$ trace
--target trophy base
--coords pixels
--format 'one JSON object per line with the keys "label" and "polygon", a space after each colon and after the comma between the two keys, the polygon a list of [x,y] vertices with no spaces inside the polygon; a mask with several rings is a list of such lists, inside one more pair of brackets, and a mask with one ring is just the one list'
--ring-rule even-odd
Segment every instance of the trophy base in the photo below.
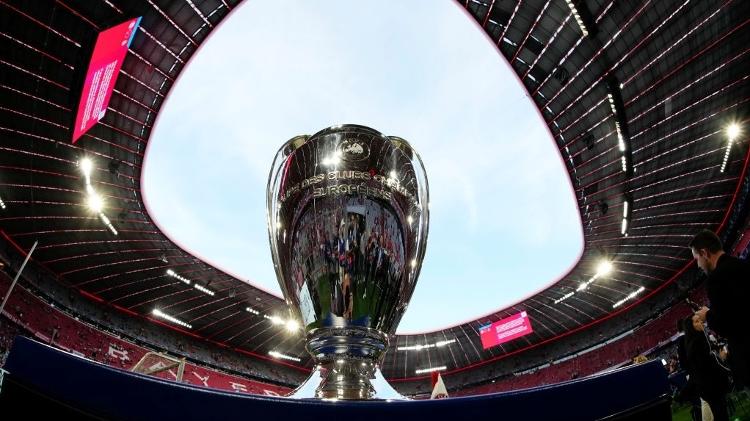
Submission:
{"label": "trophy base", "polygon": [[306,399],[347,400],[408,400],[389,385],[383,376],[378,365],[387,347],[387,336],[381,332],[370,328],[347,326],[349,327],[329,327],[316,329],[308,333],[307,348],[317,363],[312,375],[288,397]]}
{"label": "trophy base", "polygon": [[[352,372],[364,374],[362,370],[352,369],[342,363],[334,363],[337,367],[332,367],[328,364],[318,365],[310,376],[293,392],[287,397],[297,399],[308,399],[336,401],[341,400],[410,400],[396,391],[385,379],[377,366],[370,371],[372,377],[356,375],[352,376]],[[355,362],[361,369],[363,362]]]}

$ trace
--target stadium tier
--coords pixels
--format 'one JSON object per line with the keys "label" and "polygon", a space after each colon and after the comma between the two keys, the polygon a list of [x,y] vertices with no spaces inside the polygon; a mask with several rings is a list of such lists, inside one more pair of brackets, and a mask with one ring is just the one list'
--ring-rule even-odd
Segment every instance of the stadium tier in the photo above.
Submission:
{"label": "stadium tier", "polygon": [[[2,315],[0,350],[4,353],[0,359],[3,363],[11,347],[15,335],[24,334],[37,340],[83,358],[125,370],[131,370],[150,350],[92,326],[40,299],[22,288],[18,288],[10,298]],[[215,389],[263,395],[283,396],[290,392],[289,388],[257,381],[225,373],[209,368],[187,363],[180,382]],[[168,380],[177,381],[176,369],[159,372],[158,377]],[[10,278],[5,274],[0,274],[0,291],[5,292],[10,285]],[[154,360],[153,365],[166,363],[163,361]],[[151,370],[159,368],[150,366]]]}
{"label": "stadium tier", "polygon": [[[314,344],[321,353],[311,356],[311,331],[324,325],[351,339],[355,327],[367,337],[360,358],[384,355],[376,365],[396,391],[417,401],[431,396],[436,371],[451,397],[448,403],[370,406],[381,416],[468,415],[507,406],[514,415],[545,398],[558,403],[578,392],[591,393],[589,402],[563,412],[569,419],[626,418],[647,413],[668,418],[662,363],[635,364],[633,359],[669,359],[676,351],[677,321],[694,312],[684,299],[707,305],[706,275],[697,267],[688,242],[702,229],[716,233],[728,253],[746,260],[750,251],[750,98],[749,1],[457,0],[450,3],[501,57],[531,104],[562,163],[560,176],[569,180],[583,239],[582,255],[560,278],[511,305],[499,305],[489,314],[429,332],[396,335],[395,327],[415,285],[394,283],[420,266],[424,251],[422,234],[399,245],[403,229],[427,213],[390,212],[389,206],[422,206],[423,190],[417,195],[377,169],[332,174],[364,183],[313,188],[307,201],[337,194],[344,199],[295,222],[308,232],[284,250],[302,250],[305,257],[291,260],[289,286],[299,294],[282,298],[218,268],[174,242],[149,215],[143,193],[143,171],[155,128],[178,81],[212,35],[247,2],[239,0],[168,1],[164,0],[0,0],[0,294],[10,294],[0,316],[0,352],[11,361],[0,379],[0,401],[9,402],[8,393],[54,408],[57,400],[85,406],[87,415],[128,418],[143,414],[121,402],[103,409],[86,396],[98,396],[92,385],[71,386],[41,359],[58,362],[70,377],[77,370],[101,381],[172,396],[188,408],[203,401],[276,418],[281,411],[303,416],[308,404],[257,395],[287,395],[320,367],[316,358],[345,347],[325,337]],[[285,212],[296,187],[331,181],[325,175],[293,174],[299,185],[284,186],[286,171],[271,201]],[[369,155],[368,144],[345,140],[320,166]],[[390,150],[409,163],[419,161],[404,139],[388,136]],[[310,136],[292,138],[279,153],[285,159],[305,145]],[[607,400],[639,389],[641,383],[649,389],[626,403]],[[336,238],[321,239],[316,219],[325,219]],[[339,405],[353,420],[365,414],[355,403]],[[364,287],[352,275],[358,270],[372,278],[374,288]],[[279,221],[271,230],[271,243],[287,236]],[[313,408],[317,416],[333,417],[327,402]],[[468,77],[481,84],[489,69],[477,68]],[[410,243],[420,242],[416,257],[402,255]],[[455,119],[476,118],[471,103]],[[377,214],[365,209],[397,197]],[[377,322],[392,332],[370,331],[366,324]],[[223,87],[204,87],[206,95],[222,95]],[[458,138],[452,153],[469,153]],[[496,123],[496,139],[503,138],[506,128]],[[250,241],[266,248],[266,234]],[[538,207],[556,209],[541,197]],[[206,109],[186,110],[185,119]],[[536,256],[536,264],[544,265],[548,256]],[[517,206],[515,197],[506,197],[507,206]],[[363,185],[379,178],[379,188]],[[225,183],[242,185],[244,176]],[[455,296],[456,305],[472,305]],[[591,390],[606,387],[600,396]]]}
{"label": "stadium tier", "polygon": [[[640,326],[570,355],[562,355],[563,351],[552,361],[537,361],[538,366],[514,372],[507,371],[490,380],[484,379],[485,384],[480,386],[466,386],[472,382],[456,383],[452,376],[446,376],[446,383],[451,393],[457,396],[468,396],[521,389],[547,385],[584,377],[630,364],[635,356],[642,355],[649,356],[652,351],[672,342],[676,335],[675,328],[677,319],[685,317],[690,311],[686,304],[682,303],[668,309],[662,314]],[[14,332],[21,332],[43,342],[92,360],[120,368],[130,370],[149,349],[132,343],[113,333],[105,332],[69,313],[76,309],[61,310],[61,304],[48,303],[23,288],[19,288],[9,301],[3,315],[8,323],[2,325],[10,331],[3,336],[3,349],[9,352]],[[285,387],[224,374],[219,371],[188,364],[183,382],[228,390],[246,390],[250,393],[263,394],[287,394],[295,384]],[[144,329],[130,326],[132,330],[120,329],[121,336],[144,339]],[[217,348],[211,353],[218,361],[229,361],[233,352]],[[418,391],[430,387],[426,382],[413,390],[403,388],[396,382],[398,388],[416,398],[424,398]],[[183,354],[197,360],[203,355],[187,344],[187,349],[183,346]],[[10,283],[10,276],[0,273],[0,292],[6,291]],[[705,302],[705,292],[701,289],[690,296],[694,302]],[[162,378],[174,380],[175,373],[161,373]],[[164,351],[155,344],[151,344],[151,350]],[[526,364],[533,364],[535,360],[526,358]],[[211,364],[211,360],[207,357],[203,364]],[[257,374],[257,370],[246,375]]]}

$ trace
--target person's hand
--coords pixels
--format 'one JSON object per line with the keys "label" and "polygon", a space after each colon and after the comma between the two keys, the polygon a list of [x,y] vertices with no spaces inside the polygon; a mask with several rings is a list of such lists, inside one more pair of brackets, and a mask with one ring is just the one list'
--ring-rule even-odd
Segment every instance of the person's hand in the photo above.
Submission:
{"label": "person's hand", "polygon": [[706,314],[709,310],[709,308],[705,306],[704,306],[695,313],[695,314],[701,322],[705,322],[706,320]]}
{"label": "person's hand", "polygon": [[722,347],[720,351],[719,352],[719,357],[722,361],[726,361],[728,356],[728,351],[726,347]]}

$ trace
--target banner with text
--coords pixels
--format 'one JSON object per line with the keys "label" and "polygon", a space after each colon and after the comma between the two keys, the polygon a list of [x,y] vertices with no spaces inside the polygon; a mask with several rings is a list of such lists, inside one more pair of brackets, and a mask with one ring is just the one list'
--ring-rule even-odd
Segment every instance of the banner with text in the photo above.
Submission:
{"label": "banner with text", "polygon": [[103,118],[107,109],[117,77],[128,49],[141,19],[137,17],[99,33],[93,51],[84,82],[73,128],[72,142],[74,143],[87,131]]}
{"label": "banner with text", "polygon": [[480,327],[480,335],[483,348],[486,349],[515,339],[533,332],[527,313],[524,311],[488,325]]}

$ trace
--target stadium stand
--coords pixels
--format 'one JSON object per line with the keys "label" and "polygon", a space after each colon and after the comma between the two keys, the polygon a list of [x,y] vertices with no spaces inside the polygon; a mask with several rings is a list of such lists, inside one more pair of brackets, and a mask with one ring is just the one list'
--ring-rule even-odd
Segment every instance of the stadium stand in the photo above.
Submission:
{"label": "stadium stand", "polygon": [[456,396],[466,396],[529,388],[558,383],[573,379],[580,378],[631,364],[633,359],[639,355],[649,356],[654,351],[673,341],[676,337],[676,321],[690,314],[690,310],[687,305],[679,304],[644,326],[620,336],[610,339],[606,342],[573,355],[557,360],[538,368],[524,371],[487,385],[473,388],[468,388],[457,391]]}
{"label": "stadium stand", "polygon": [[[52,304],[47,303],[36,297],[24,288],[17,285],[10,297],[2,316],[0,327],[0,361],[4,361],[15,336],[24,333],[42,342],[87,359],[113,367],[128,370],[150,350],[96,328],[63,312]],[[185,374],[181,382],[216,389],[255,394],[279,396],[287,394],[291,389],[285,387],[252,380],[194,364],[188,362],[185,366]],[[5,274],[0,274],[0,291],[4,294],[10,285],[11,279]],[[158,377],[173,381],[176,373],[168,371]]]}
{"label": "stadium stand", "polygon": [[[185,335],[163,326],[155,324],[91,299],[66,285],[43,267],[37,265],[32,262],[25,269],[19,282],[28,292],[54,307],[110,335],[124,338],[131,342],[149,349],[154,349],[187,359],[197,364],[269,384],[276,384],[288,389],[295,387],[309,374],[306,369],[292,369],[287,365],[215,345],[204,340]],[[10,275],[14,275],[22,260],[9,243],[0,248],[0,260],[6,263],[5,271]]]}
{"label": "stadium stand", "polygon": [[[29,303],[36,300],[45,305],[37,306],[44,309],[34,330],[23,323],[2,323],[2,328],[14,332],[21,331],[46,343],[52,340],[57,346],[99,362],[127,369],[148,350],[164,351],[174,355],[189,356],[193,363],[187,367],[197,367],[194,375],[186,368],[185,381],[200,385],[205,377],[200,368],[216,374],[216,384],[226,390],[232,390],[230,382],[217,380],[223,375],[252,381],[265,387],[268,392],[252,387],[247,389],[252,393],[284,393],[294,389],[301,375],[282,366],[263,367],[252,359],[232,351],[215,347],[208,347],[183,335],[173,335],[166,329],[159,329],[148,323],[141,323],[136,319],[124,316],[103,307],[97,309],[97,304],[68,291],[53,279],[48,279],[42,269],[29,266],[23,279],[34,282],[41,290],[30,284],[14,293],[22,294],[20,305],[14,295],[7,307],[9,317],[29,315]],[[639,327],[624,331],[620,328],[606,328],[610,333],[621,332],[613,337],[601,333],[585,336],[593,343],[573,338],[566,343],[565,338],[545,348],[543,353],[527,353],[521,363],[506,364],[504,369],[472,370],[468,373],[446,376],[446,383],[454,396],[468,396],[547,385],[587,376],[630,363],[635,356],[663,347],[674,338],[676,320],[689,312],[685,304],[677,304]],[[422,382],[415,387],[411,384],[395,383],[400,392],[416,398],[424,398],[429,390],[429,384]],[[122,342],[121,349],[126,351],[131,360],[127,361],[112,356],[103,336]],[[694,302],[705,303],[705,290],[700,288],[690,295]],[[287,379],[288,383],[280,385],[257,380],[264,379]],[[1,274],[4,291],[10,280],[7,274]],[[74,322],[73,326],[59,323],[63,319]],[[58,304],[48,302],[52,296],[57,300]],[[86,329],[77,330],[75,324],[79,324]],[[617,325],[627,326],[626,319]],[[118,355],[118,348],[114,346],[113,354]],[[733,251],[742,253],[738,246]],[[10,349],[7,342],[3,348]]]}

